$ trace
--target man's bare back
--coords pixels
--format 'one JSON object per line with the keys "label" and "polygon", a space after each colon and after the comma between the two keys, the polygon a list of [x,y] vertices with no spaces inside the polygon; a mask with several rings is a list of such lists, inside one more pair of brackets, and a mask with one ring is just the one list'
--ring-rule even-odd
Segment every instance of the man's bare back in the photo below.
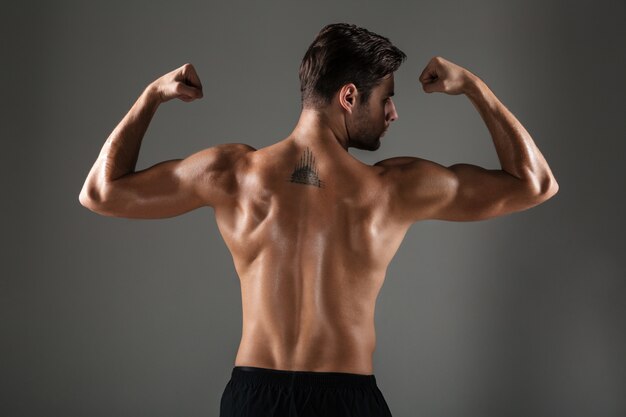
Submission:
{"label": "man's bare back", "polygon": [[386,269],[410,224],[399,224],[388,216],[388,190],[380,174],[384,168],[365,165],[346,152],[335,142],[299,143],[291,137],[268,147],[245,153],[237,168],[238,198],[233,200],[233,205],[220,207],[215,213],[219,229],[232,255],[241,284],[243,315],[242,341],[235,362],[236,366],[254,366],[275,369],[347,372],[361,374],[372,374],[372,356],[375,346],[374,311],[377,296],[385,278]]}
{"label": "man's bare back", "polygon": [[200,80],[188,63],[151,84],[108,139],[81,192],[80,203],[103,215],[133,218],[159,218],[175,216],[203,206],[213,206],[218,227],[232,255],[241,284],[243,312],[242,338],[234,365],[272,369],[373,374],[372,357],[376,344],[374,324],[375,304],[389,264],[411,224],[422,219],[465,221],[480,220],[527,209],[550,199],[559,188],[545,160],[524,128],[478,77],[440,57],[433,58],[420,77],[425,92],[466,93],[489,128],[503,169],[491,170],[463,163],[447,167],[416,157],[391,158],[369,167],[347,153],[347,148],[366,136],[360,144],[376,150],[380,136],[397,116],[393,102],[393,76],[374,89],[367,112],[353,117],[358,92],[351,83],[334,95],[332,113],[303,112],[297,127],[286,139],[258,150],[244,144],[225,144],[203,150],[183,160],[166,161],[141,171],[134,172],[140,141],[158,105],[175,97],[187,101],[202,97]]}

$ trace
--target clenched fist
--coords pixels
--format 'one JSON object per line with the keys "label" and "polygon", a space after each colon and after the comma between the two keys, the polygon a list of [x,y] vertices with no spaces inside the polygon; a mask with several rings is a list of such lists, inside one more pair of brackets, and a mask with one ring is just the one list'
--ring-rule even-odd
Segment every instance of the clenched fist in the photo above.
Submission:
{"label": "clenched fist", "polygon": [[474,75],[469,71],[464,68],[453,63],[441,57],[437,56],[431,59],[422,73],[419,78],[423,88],[426,93],[441,92],[452,95],[457,95],[465,92]]}
{"label": "clenched fist", "polygon": [[154,88],[160,98],[161,102],[165,102],[175,98],[178,98],[186,102],[189,102],[203,97],[201,82],[192,64],[186,63],[185,65],[166,74],[151,83],[150,87]]}

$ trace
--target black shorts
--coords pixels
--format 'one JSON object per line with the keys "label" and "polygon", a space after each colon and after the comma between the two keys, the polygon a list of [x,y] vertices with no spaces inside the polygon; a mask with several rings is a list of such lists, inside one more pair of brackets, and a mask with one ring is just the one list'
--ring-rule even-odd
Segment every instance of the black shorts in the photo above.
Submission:
{"label": "black shorts", "polygon": [[226,386],[221,399],[220,410],[220,417],[361,417],[390,417],[391,413],[381,392],[377,386],[375,376],[336,372],[289,371],[252,367],[244,367],[234,366],[230,380]]}

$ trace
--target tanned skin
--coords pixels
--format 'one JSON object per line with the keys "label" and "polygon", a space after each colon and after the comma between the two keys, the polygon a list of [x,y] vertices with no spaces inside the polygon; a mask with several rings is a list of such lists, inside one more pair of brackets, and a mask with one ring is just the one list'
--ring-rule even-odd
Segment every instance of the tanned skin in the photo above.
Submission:
{"label": "tanned skin", "polygon": [[476,221],[505,215],[534,207],[557,194],[558,185],[547,163],[528,132],[479,77],[442,57],[433,57],[418,78],[426,93],[466,94],[488,126],[502,169],[487,169],[466,163],[446,166],[417,157],[390,158],[367,166],[348,153],[348,147],[376,150],[387,127],[399,117],[393,102],[394,74],[387,75],[373,91],[366,106],[359,103],[359,92],[354,84],[347,84],[337,91],[331,103],[323,109],[304,108],[292,133],[282,140],[259,150],[241,143],[223,144],[204,149],[183,159],[168,160],[139,171],[134,171],[142,139],[158,105],[175,98],[190,101],[202,98],[202,84],[192,64],[186,64],[151,83],[107,139],[85,182],[79,198],[83,206],[101,215],[128,218],[154,219],[173,217],[201,207],[212,206],[221,235],[231,253],[240,280],[243,311],[243,330],[235,365],[287,370],[373,374],[372,358],[376,343],[374,321],[375,302],[385,279],[386,270],[411,225],[420,220]]}

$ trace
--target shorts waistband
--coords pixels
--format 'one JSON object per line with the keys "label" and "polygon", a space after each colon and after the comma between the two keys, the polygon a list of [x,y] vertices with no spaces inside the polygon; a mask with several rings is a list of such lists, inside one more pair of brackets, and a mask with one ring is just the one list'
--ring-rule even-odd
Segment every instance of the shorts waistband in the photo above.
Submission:
{"label": "shorts waistband", "polygon": [[368,375],[339,372],[322,372],[281,370],[246,366],[235,366],[232,371],[232,380],[236,382],[246,382],[256,384],[267,384],[287,387],[310,386],[351,387],[376,387],[376,377],[372,374]]}

